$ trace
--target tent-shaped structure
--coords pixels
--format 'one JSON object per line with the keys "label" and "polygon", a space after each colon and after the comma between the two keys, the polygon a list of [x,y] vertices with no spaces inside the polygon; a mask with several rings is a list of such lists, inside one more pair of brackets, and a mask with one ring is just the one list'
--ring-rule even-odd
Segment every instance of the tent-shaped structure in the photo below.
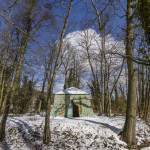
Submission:
{"label": "tent-shaped structure", "polygon": [[73,117],[79,117],[88,116],[92,116],[94,115],[91,103],[91,95],[86,92],[80,89],[74,87],[70,87],[62,91],[55,93],[54,98],[54,103],[52,107],[52,116],[56,116]]}

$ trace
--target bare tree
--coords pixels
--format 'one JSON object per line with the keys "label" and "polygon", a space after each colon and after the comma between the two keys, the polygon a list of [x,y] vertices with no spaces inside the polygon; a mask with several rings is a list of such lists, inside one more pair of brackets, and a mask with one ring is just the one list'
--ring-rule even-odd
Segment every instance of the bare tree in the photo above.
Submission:
{"label": "bare tree", "polygon": [[24,26],[24,28],[22,29],[25,33],[20,32],[16,31],[16,33],[18,40],[19,44],[17,60],[18,63],[16,65],[16,73],[14,81],[13,94],[14,92],[13,97],[13,102],[12,102],[14,106],[14,111],[17,111],[18,106],[17,104],[19,92],[20,86],[21,77],[23,69],[24,62],[26,49],[27,48],[30,37],[30,35],[32,28],[32,16],[33,10],[35,6],[35,0],[33,0],[29,2],[26,4],[27,9],[26,9],[24,13],[23,11],[23,15],[22,17],[24,18],[22,22],[22,23]]}
{"label": "bare tree", "polygon": [[49,144],[50,140],[51,140],[50,129],[50,118],[51,104],[53,88],[56,75],[56,71],[57,72],[60,65],[60,63],[59,63],[62,52],[63,44],[63,40],[67,27],[68,20],[71,10],[73,2],[73,0],[70,0],[69,3],[65,18],[64,17],[64,22],[61,33],[60,34],[59,40],[56,49],[51,51],[51,60],[48,77],[48,86],[46,102],[46,109],[45,124],[44,128],[43,141],[45,144]]}

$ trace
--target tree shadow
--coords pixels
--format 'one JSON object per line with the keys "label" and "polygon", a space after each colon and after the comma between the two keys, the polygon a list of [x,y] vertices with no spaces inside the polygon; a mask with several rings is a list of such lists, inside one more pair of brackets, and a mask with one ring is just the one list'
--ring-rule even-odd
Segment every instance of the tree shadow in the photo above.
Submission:
{"label": "tree shadow", "polygon": [[31,126],[30,126],[25,122],[21,120],[15,118],[14,121],[12,118],[11,121],[14,122],[16,125],[17,123],[18,129],[21,135],[23,140],[28,148],[34,150],[42,150],[41,144],[39,143],[37,143],[37,141],[42,139],[41,134],[36,131],[33,130]]}
{"label": "tree shadow", "polygon": [[81,120],[95,124],[102,125],[105,127],[109,128],[110,130],[117,134],[118,134],[123,130],[121,129],[120,129],[111,125],[110,125],[106,123],[99,122],[91,120],[86,119],[82,119],[68,118],[70,119]]}

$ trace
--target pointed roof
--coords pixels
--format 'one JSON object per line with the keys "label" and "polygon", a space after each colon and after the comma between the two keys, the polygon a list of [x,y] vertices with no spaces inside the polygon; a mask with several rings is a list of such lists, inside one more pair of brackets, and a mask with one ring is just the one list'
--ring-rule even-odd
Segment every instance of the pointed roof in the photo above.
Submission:
{"label": "pointed roof", "polygon": [[87,95],[88,93],[82,90],[75,87],[72,87],[68,88],[64,90],[54,93],[57,95],[61,94],[59,95],[63,94],[67,94],[74,95],[74,94],[81,95]]}

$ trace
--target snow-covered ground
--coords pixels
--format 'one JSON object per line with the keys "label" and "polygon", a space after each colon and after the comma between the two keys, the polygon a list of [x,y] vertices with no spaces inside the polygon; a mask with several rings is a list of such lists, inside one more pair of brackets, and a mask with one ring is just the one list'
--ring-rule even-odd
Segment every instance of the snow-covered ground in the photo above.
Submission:
{"label": "snow-covered ground", "polygon": [[[0,149],[5,150],[123,150],[127,149],[126,144],[120,140],[118,134],[121,130],[123,126],[124,122],[124,117],[118,116],[120,117],[112,117],[110,118],[103,116],[91,118],[87,117],[81,118],[73,118],[73,119],[57,117],[51,119],[52,141],[49,146],[43,145],[42,142],[42,137],[44,122],[44,117],[38,115],[32,116],[26,116],[20,117],[9,117],[7,124],[7,137],[4,142],[0,144]],[[137,136],[138,146],[146,141],[150,141],[150,128],[141,120],[137,118]],[[150,150],[150,147],[146,147],[148,148],[144,150]]]}

